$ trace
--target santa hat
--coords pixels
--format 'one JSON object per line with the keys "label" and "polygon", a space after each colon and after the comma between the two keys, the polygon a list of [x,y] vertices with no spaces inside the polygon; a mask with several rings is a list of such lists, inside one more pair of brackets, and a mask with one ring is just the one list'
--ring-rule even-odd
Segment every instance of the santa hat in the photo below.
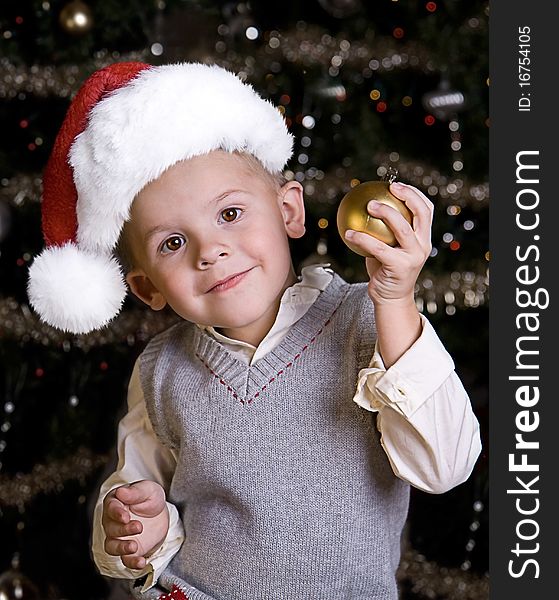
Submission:
{"label": "santa hat", "polygon": [[216,65],[190,63],[156,66],[140,63],[116,63],[96,72],[88,78],[72,101],[56,140],[43,176],[42,225],[46,248],[33,262],[29,271],[28,293],[31,304],[43,321],[57,328],[74,333],[86,333],[104,326],[119,313],[126,294],[126,287],[120,266],[113,254],[135,196],[148,184],[177,162],[218,149],[251,153],[271,173],[281,172],[292,153],[292,138],[279,111],[234,74]]}

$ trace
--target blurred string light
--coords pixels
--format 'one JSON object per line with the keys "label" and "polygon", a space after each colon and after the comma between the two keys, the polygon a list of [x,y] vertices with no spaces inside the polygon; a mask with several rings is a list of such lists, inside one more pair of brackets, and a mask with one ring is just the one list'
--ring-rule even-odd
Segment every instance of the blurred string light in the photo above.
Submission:
{"label": "blurred string light", "polygon": [[[397,164],[401,180],[422,189],[434,201],[456,207],[449,210],[456,211],[460,208],[467,206],[473,210],[477,210],[487,207],[489,200],[489,182],[475,183],[465,176],[447,175],[425,164],[400,158]],[[391,160],[390,154],[380,153],[374,156],[375,163],[385,164]],[[378,167],[377,174],[381,177],[385,171],[385,167]]]}
{"label": "blurred string light", "polygon": [[162,44],[158,42],[154,42],[150,47],[151,54],[155,56],[160,56],[164,53],[164,48]]}
{"label": "blurred string light", "polygon": [[26,379],[27,371],[27,365],[24,363],[13,371],[9,371],[6,377],[6,382],[3,400],[3,414],[0,418],[0,471],[2,470],[3,464],[2,457],[7,447],[6,434],[10,431],[12,423],[12,417],[16,409],[17,404]]}
{"label": "blurred string light", "polygon": [[[445,174],[423,163],[407,160],[397,153],[379,153],[373,157],[374,163],[383,165],[397,161],[397,165],[401,180],[422,189],[432,200],[447,206],[450,214],[458,214],[458,210],[466,206],[475,211],[486,208],[489,202],[489,182],[474,182],[464,175],[457,176]],[[326,172],[311,166],[299,176],[303,183],[312,182],[318,201],[334,205],[350,188],[350,183],[353,176],[349,167],[338,167]],[[19,174],[9,178],[0,178],[0,200],[11,204],[17,207],[26,202],[39,202],[42,188],[40,175]],[[306,148],[312,145],[311,132],[315,122],[314,117],[309,115],[305,123],[306,132],[300,138],[301,147]],[[386,167],[379,167],[376,174],[382,177],[386,171]],[[290,169],[284,174],[293,180],[295,174]]]}
{"label": "blurred string light", "polygon": [[[287,36],[275,31],[260,32],[254,25],[247,22],[243,12],[242,34],[249,39],[261,38],[264,43],[255,47],[253,56],[248,57],[234,50],[234,44],[229,48],[228,43],[235,28],[232,22],[220,24],[216,31],[221,38],[216,43],[217,56],[193,55],[191,49],[177,50],[173,60],[198,60],[202,62],[214,61],[226,68],[238,71],[246,69],[247,74],[263,78],[269,72],[280,72],[283,62],[297,62],[304,66],[328,66],[330,75],[337,75],[343,67],[349,67],[355,78],[362,80],[370,77],[375,73],[409,68],[431,73],[440,71],[441,66],[433,62],[431,49],[411,40],[405,43],[390,36],[377,36],[373,39],[353,40],[341,39],[326,32],[324,28],[302,22]],[[62,97],[69,97],[75,92],[77,85],[95,70],[102,68],[115,60],[130,61],[148,61],[164,50],[161,43],[156,39],[149,47],[142,51],[122,54],[103,50],[95,53],[91,61],[84,62],[79,66],[52,66],[34,65],[30,67],[14,64],[6,57],[0,58],[0,98],[14,98],[21,92],[28,92],[39,96],[52,94]],[[479,29],[487,26],[487,14],[468,19],[467,27]],[[2,35],[6,38],[12,36],[12,31],[6,30]],[[50,4],[45,2],[42,9],[50,11]]]}
{"label": "blurred string light", "polygon": [[[15,552],[12,557],[11,564],[11,568],[0,574],[0,600],[39,600],[41,596],[39,589],[32,580],[23,573],[20,569],[20,556],[19,552]],[[16,529],[19,532],[23,531],[25,524],[21,518],[17,523]]]}
{"label": "blurred string light", "polygon": [[[228,49],[226,36],[219,40],[218,57],[198,57],[201,62],[216,62],[222,66],[236,71],[245,70],[247,75],[265,76],[266,72],[275,71],[274,64],[280,69],[282,61],[299,62],[304,65],[328,65],[330,75],[336,75],[344,65],[355,71],[363,78],[371,77],[374,73],[409,68],[419,69],[430,73],[436,71],[436,64],[431,60],[429,50],[413,42],[396,46],[393,37],[380,38],[374,42],[339,39],[320,28],[310,27],[295,31],[293,35],[285,36],[276,31],[261,33],[254,27],[250,26],[244,30],[246,38],[263,37],[267,43],[254,49],[254,56],[247,57]],[[123,53],[102,50],[95,53],[92,59],[79,65],[35,65],[29,66],[13,64],[7,57],[0,58],[0,98],[16,98],[20,92],[32,93],[37,96],[53,95],[60,97],[71,97],[84,79],[94,71],[116,61],[150,61],[153,56],[158,56],[163,50],[161,43],[157,41],[142,51]],[[218,27],[218,33],[229,31],[226,25]],[[176,60],[187,59],[190,57],[177,55]]]}
{"label": "blurred string light", "polygon": [[101,51],[95,53],[92,60],[79,66],[75,65],[62,65],[58,66],[46,65],[15,65],[7,57],[0,57],[0,98],[18,98],[21,94],[29,93],[39,97],[53,96],[57,97],[68,98],[74,95],[78,88],[93,71],[104,67],[116,60],[149,62],[151,52],[147,49],[140,52],[125,53]]}
{"label": "blurred string light", "polygon": [[382,72],[397,69],[415,68],[430,73],[437,69],[430,56],[430,52],[420,44],[412,41],[403,43],[392,36],[379,37],[372,41],[340,39],[327,33],[323,29],[309,25],[301,31],[296,31],[293,35],[285,36],[276,31],[268,33],[268,47],[263,51],[271,57],[275,56],[284,58],[291,62],[300,62],[304,65],[328,65],[337,73],[344,66],[356,71],[369,78],[375,72]]}
{"label": "blurred string light", "polygon": [[455,314],[457,308],[477,308],[488,304],[489,272],[487,268],[484,273],[476,273],[472,271],[459,272],[455,271],[449,274],[442,275],[436,275],[425,272],[420,275],[414,289],[416,304],[419,311],[433,314],[443,310],[450,315]]}
{"label": "blurred string light", "polygon": [[258,39],[259,35],[259,31],[256,27],[252,26],[250,26],[246,29],[245,34],[247,38],[248,39],[252,41]]}
{"label": "blurred string light", "polygon": [[442,120],[446,120],[453,115],[465,108],[465,97],[462,92],[455,90],[451,90],[448,82],[444,79],[438,89],[432,92],[427,93],[423,95],[422,100],[424,107],[438,118]]}
{"label": "blurred string light", "polygon": [[430,114],[425,117],[425,121],[427,125],[432,125],[435,121],[432,115],[441,120],[448,121],[448,126],[450,133],[451,165],[453,170],[457,172],[462,171],[464,167],[462,151],[462,145],[458,113],[466,108],[466,99],[463,93],[457,90],[451,89],[450,84],[447,78],[443,77],[437,89],[434,91],[424,94],[422,98],[422,103],[424,107]]}
{"label": "blurred string light", "polygon": [[84,35],[93,28],[94,22],[92,9],[84,2],[80,0],[73,0],[63,7],[59,15],[59,24],[65,32],[75,36]]}
{"label": "blurred string light", "polygon": [[473,513],[472,521],[469,526],[469,534],[465,549],[465,557],[460,568],[465,571],[470,569],[472,564],[470,559],[477,542],[476,537],[481,525],[480,520],[481,513],[487,509],[481,500],[475,500],[472,505]]}
{"label": "blurred string light", "polygon": [[330,98],[342,102],[346,99],[347,95],[346,89],[342,82],[331,77],[328,77],[328,79],[320,82],[315,86],[313,87],[311,91],[318,96],[324,98]]}
{"label": "blurred string light", "polygon": [[450,568],[441,566],[435,562],[427,560],[424,555],[413,549],[408,549],[403,552],[397,574],[397,578],[400,583],[406,582],[410,587],[412,592],[420,597],[433,599],[438,598],[449,600],[481,600],[489,597],[490,581],[488,575],[479,575],[463,568]]}

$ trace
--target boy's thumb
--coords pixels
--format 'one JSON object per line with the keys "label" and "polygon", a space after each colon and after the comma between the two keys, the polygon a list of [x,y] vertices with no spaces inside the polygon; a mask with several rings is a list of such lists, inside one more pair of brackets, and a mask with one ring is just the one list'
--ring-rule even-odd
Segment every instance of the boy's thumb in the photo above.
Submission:
{"label": "boy's thumb", "polygon": [[158,485],[149,480],[142,480],[123,486],[123,496],[126,500],[128,504],[139,504],[154,499],[157,495]]}
{"label": "boy's thumb", "polygon": [[131,484],[121,486],[116,490],[115,494],[117,498],[127,504],[143,501],[145,495],[142,491],[141,487],[138,486],[136,482]]}

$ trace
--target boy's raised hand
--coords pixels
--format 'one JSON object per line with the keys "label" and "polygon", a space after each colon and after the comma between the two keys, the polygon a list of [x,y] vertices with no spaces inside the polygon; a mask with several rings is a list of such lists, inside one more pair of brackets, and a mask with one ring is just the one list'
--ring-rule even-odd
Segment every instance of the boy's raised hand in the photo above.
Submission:
{"label": "boy's raised hand", "polygon": [[165,492],[161,485],[153,481],[144,480],[116,488],[107,494],[103,502],[102,524],[106,535],[105,550],[109,555],[120,556],[124,565],[133,569],[143,569],[147,562],[146,558],[159,547],[166,537],[169,525],[169,513],[166,505]]}
{"label": "boy's raised hand", "polygon": [[393,183],[390,187],[391,193],[404,202],[413,215],[413,225],[410,225],[398,211],[387,205],[372,201],[367,208],[370,215],[383,219],[394,232],[399,245],[392,247],[366,233],[354,231],[350,233],[352,243],[358,246],[372,258],[366,258],[366,266],[370,278],[369,287],[369,295],[376,304],[398,303],[400,301],[409,301],[413,296],[415,283],[420,272],[431,251],[431,227],[433,215],[433,203],[415,187],[399,183]]}

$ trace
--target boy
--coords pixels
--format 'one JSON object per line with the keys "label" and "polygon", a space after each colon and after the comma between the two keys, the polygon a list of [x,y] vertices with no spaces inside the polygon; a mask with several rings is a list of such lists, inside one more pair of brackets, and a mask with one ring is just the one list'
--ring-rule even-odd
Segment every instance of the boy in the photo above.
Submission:
{"label": "boy", "polygon": [[[168,305],[185,320],[154,338],[139,358],[130,382],[129,412],[119,426],[119,466],[102,488],[94,519],[93,557],[103,574],[136,580],[135,596],[154,599],[175,587],[191,599],[359,598],[394,600],[401,531],[407,515],[409,484],[434,493],[443,492],[467,479],[480,452],[479,427],[450,359],[427,321],[416,310],[413,294],[416,278],[430,252],[431,202],[414,187],[394,183],[391,189],[413,212],[413,228],[392,208],[370,203],[369,213],[388,222],[400,245],[394,249],[365,234],[349,232],[353,242],[366,252],[369,283],[349,285],[324,265],[305,269],[299,282],[290,257],[288,240],[305,234],[302,185],[279,177],[291,153],[291,138],[278,112],[236,77],[217,67],[184,64],[160,67],[133,64],[109,67],[90,79],[73,103],[46,170],[43,223],[49,247],[31,266],[29,287],[33,305],[50,324],[77,332],[102,326],[119,311],[123,288],[112,253],[119,247],[131,291],[156,311]],[[84,297],[61,299],[60,275],[52,261],[75,274],[70,289],[85,289]],[[50,181],[59,181],[62,163],[71,192],[52,199]],[[68,195],[75,201],[75,220],[68,218]]]}

